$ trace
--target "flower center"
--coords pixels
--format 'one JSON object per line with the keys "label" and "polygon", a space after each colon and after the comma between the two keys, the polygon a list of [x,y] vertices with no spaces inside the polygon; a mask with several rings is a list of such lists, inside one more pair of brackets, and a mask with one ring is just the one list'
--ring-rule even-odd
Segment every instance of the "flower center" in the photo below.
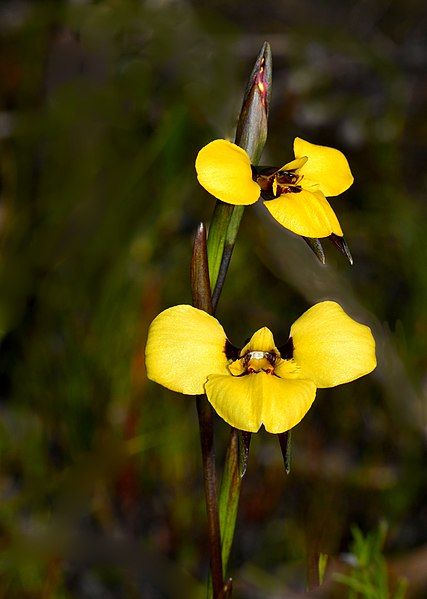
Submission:
{"label": "flower center", "polygon": [[298,193],[302,191],[302,187],[298,184],[303,178],[296,173],[296,170],[277,170],[271,174],[266,167],[265,173],[257,174],[255,179],[261,189],[261,195],[264,200],[269,200],[277,198],[288,193]]}
{"label": "flower center", "polygon": [[277,358],[276,353],[272,352],[264,351],[248,351],[242,358],[242,364],[245,370],[245,374],[250,374],[257,373],[262,371],[268,374],[274,374],[274,366]]}

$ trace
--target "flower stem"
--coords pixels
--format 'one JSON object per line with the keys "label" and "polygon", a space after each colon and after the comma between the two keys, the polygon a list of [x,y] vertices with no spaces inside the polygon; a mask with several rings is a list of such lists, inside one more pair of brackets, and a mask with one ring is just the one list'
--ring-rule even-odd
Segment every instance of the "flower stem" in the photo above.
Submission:
{"label": "flower stem", "polygon": [[[218,509],[217,488],[214,445],[213,422],[213,411],[205,395],[198,395],[196,401],[200,434],[206,508],[208,524],[208,537],[210,552],[210,560],[211,582],[208,586],[208,597],[213,590],[213,597],[217,599],[223,594],[224,584],[222,566],[220,529]],[[191,265],[191,279],[193,306],[212,314],[213,310],[211,299],[211,291],[209,279],[206,237],[206,231],[204,226],[201,222],[195,235]]]}
{"label": "flower stem", "polygon": [[241,484],[239,452],[238,447],[239,447],[238,430],[232,427],[231,431],[226,455],[219,502],[219,514],[221,530],[222,552],[222,563],[223,571],[226,571],[227,566],[232,544],[237,516]]}
{"label": "flower stem", "polygon": [[[209,230],[209,234],[207,243],[207,247],[209,267],[209,273],[211,288],[215,290],[221,266],[225,244],[225,240],[229,222],[233,213],[234,206],[222,202],[218,200],[215,206],[213,215]],[[226,271],[222,278],[222,284],[224,282]]]}
{"label": "flower stem", "polygon": [[244,206],[235,206],[229,220],[225,239],[223,251],[216,282],[212,298],[213,309],[216,309],[228,269],[231,259],[237,234],[244,211]]}
{"label": "flower stem", "polygon": [[[267,138],[267,126],[271,91],[272,67],[271,50],[269,45],[266,41],[262,47],[254,66],[245,92],[236,131],[235,143],[244,149],[248,154],[252,164],[258,164]],[[244,206],[234,206],[217,200],[209,232],[207,243],[210,282],[216,299],[213,306],[217,304],[225,279],[244,209]]]}
{"label": "flower stem", "polygon": [[213,433],[213,411],[205,395],[197,396],[197,409],[199,421],[204,479],[204,483],[206,506],[208,525],[208,535],[210,551],[210,565],[213,595],[214,599],[219,598],[224,588],[221,549],[220,528],[218,510],[214,444]]}
{"label": "flower stem", "polygon": [[[250,437],[245,436],[245,448],[239,452],[239,432],[232,428],[225,464],[220,493],[220,509],[218,514],[214,449],[213,444],[213,418],[212,409],[205,396],[198,396],[197,401],[202,451],[209,538],[212,585],[208,585],[208,598],[213,590],[213,599],[222,599],[231,596],[232,588],[231,579],[224,584],[223,575],[226,569],[231,548],[236,521],[241,482],[241,475],[245,472]],[[203,225],[199,227],[195,240],[191,270],[193,305],[212,314],[215,312],[225,280],[244,210],[244,206],[234,206],[217,201],[209,231],[207,242]],[[264,43],[253,69],[245,92],[237,128],[235,140],[248,154],[253,165],[258,163],[267,137],[267,124],[271,86],[271,51],[268,43]],[[211,289],[215,291],[211,300]]]}
{"label": "flower stem", "polygon": [[319,571],[319,561],[320,553],[311,547],[308,552],[307,572],[308,586],[308,591],[311,592],[318,588],[320,584]]}
{"label": "flower stem", "polygon": [[[245,93],[236,132],[236,143],[248,153],[252,164],[258,164],[267,136],[267,125],[272,74],[271,50],[268,43],[264,43],[251,74]],[[219,498],[219,513],[222,547],[222,564],[224,576],[226,573],[236,524],[242,477],[245,473],[249,448],[250,436],[246,433],[241,434],[233,428],[230,434]],[[223,287],[244,209],[244,206],[233,206],[231,212],[228,205],[217,202],[208,239],[209,270],[211,286],[214,290],[212,302],[215,311]],[[221,228],[217,225],[216,216],[221,222]]]}

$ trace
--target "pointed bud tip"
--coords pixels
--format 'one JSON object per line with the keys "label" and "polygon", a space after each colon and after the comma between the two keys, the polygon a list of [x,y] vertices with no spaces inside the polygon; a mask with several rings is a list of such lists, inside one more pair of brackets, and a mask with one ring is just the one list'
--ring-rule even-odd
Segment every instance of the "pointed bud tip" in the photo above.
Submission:
{"label": "pointed bud tip", "polygon": [[195,242],[200,240],[200,238],[202,238],[206,236],[206,228],[203,222],[200,222],[197,227],[195,235]]}
{"label": "pointed bud tip", "polygon": [[257,61],[263,59],[265,64],[267,68],[271,68],[272,59],[272,55],[271,48],[269,42],[265,41],[262,46],[260,52],[258,56]]}
{"label": "pointed bud tip", "polygon": [[272,71],[272,58],[270,45],[265,41],[258,55],[250,77],[249,78],[247,87],[244,95],[243,106],[247,103],[251,94],[254,90],[258,92],[259,98],[267,114],[268,114],[271,93]]}
{"label": "pointed bud tip", "polygon": [[254,71],[258,71],[254,75],[254,82],[259,92],[261,101],[268,116],[271,94],[272,70],[272,58],[270,46],[268,42],[264,42],[256,63]]}
{"label": "pointed bud tip", "polygon": [[192,291],[193,305],[197,308],[204,310],[211,314],[212,310],[211,291],[210,287],[208,263],[207,249],[206,232],[205,226],[202,221],[198,226],[195,234],[193,248],[190,270],[191,285]]}
{"label": "pointed bud tip", "polygon": [[321,244],[320,240],[317,238],[313,238],[303,237],[304,240],[316,256],[321,263],[321,264],[325,265],[326,264],[326,260],[322,245]]}
{"label": "pointed bud tip", "polygon": [[261,156],[262,152],[267,136],[269,107],[270,103],[272,76],[272,64],[270,47],[268,43],[264,43],[258,56],[249,78],[245,92],[236,130],[235,143],[244,149],[248,154],[252,164],[257,164]]}
{"label": "pointed bud tip", "polygon": [[351,266],[354,262],[349,248],[344,238],[344,237],[339,236],[334,234],[332,234],[328,237],[331,241],[338,249],[348,260]]}
{"label": "pointed bud tip", "polygon": [[197,231],[200,232],[205,230],[205,226],[203,222],[200,222],[197,228]]}
{"label": "pointed bud tip", "polygon": [[246,431],[239,431],[239,435],[238,439],[239,445],[239,469],[240,477],[243,478],[246,473],[249,453],[251,437],[251,433]]}
{"label": "pointed bud tip", "polygon": [[289,430],[282,433],[277,434],[283,458],[286,475],[290,475],[291,463],[291,431]]}
{"label": "pointed bud tip", "polygon": [[197,254],[200,250],[205,251],[207,242],[206,237],[206,228],[203,222],[200,222],[197,226],[194,236],[193,243],[193,259],[195,254]]}

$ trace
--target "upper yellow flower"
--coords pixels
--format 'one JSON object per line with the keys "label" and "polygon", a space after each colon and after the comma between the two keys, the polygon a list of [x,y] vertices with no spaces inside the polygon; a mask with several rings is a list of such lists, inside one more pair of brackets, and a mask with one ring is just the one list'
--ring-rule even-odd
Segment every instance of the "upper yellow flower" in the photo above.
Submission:
{"label": "upper yellow flower", "polygon": [[201,149],[196,160],[196,169],[199,182],[208,192],[224,202],[236,205],[247,205],[255,203],[261,195],[265,205],[273,217],[283,226],[297,234],[305,237],[318,238],[328,237],[332,234],[342,237],[342,230],[335,214],[325,197],[336,196],[348,189],[354,181],[346,158],[339,150],[309,143],[297,137],[294,141],[295,159],[281,168],[271,167],[264,168],[251,166],[249,156],[243,149],[228,141],[222,139],[213,141]]}
{"label": "upper yellow flower", "polygon": [[267,431],[277,434],[289,430],[303,418],[314,400],[317,388],[331,387],[354,380],[372,371],[376,367],[375,342],[369,327],[358,323],[348,316],[338,303],[326,301],[317,304],[304,313],[292,326],[287,343],[280,350],[276,346],[271,331],[265,327],[257,331],[241,351],[230,344],[222,327],[218,320],[204,312],[188,305],[180,305],[167,309],[157,316],[150,326],[146,349],[146,367],[149,378],[174,391],[192,395],[205,393],[217,413],[232,426],[245,431],[256,432],[263,423]]}

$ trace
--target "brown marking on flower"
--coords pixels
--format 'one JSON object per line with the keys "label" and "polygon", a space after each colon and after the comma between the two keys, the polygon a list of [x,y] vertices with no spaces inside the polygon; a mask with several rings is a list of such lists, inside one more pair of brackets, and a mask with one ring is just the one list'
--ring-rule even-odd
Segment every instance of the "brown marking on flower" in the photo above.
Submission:
{"label": "brown marking on flower", "polygon": [[279,348],[278,347],[281,357],[285,360],[290,360],[293,358],[294,348],[293,341],[292,337],[289,337],[289,338],[284,345]]}
{"label": "brown marking on flower", "polygon": [[225,353],[228,360],[232,360],[234,361],[238,359],[240,353],[240,349],[236,347],[227,339],[226,340],[224,350]]}
{"label": "brown marking on flower", "polygon": [[278,357],[277,353],[273,349],[267,352],[263,351],[248,351],[242,358],[242,364],[247,374],[255,374],[259,372],[264,372],[268,374],[274,374],[274,366]]}
{"label": "brown marking on flower", "polygon": [[298,184],[301,180],[302,176],[297,175],[294,170],[276,170],[272,172],[273,167],[264,167],[260,168],[252,168],[253,178],[261,188],[261,197],[266,201],[278,198],[282,195],[289,193],[298,193],[302,191],[302,187]]}

